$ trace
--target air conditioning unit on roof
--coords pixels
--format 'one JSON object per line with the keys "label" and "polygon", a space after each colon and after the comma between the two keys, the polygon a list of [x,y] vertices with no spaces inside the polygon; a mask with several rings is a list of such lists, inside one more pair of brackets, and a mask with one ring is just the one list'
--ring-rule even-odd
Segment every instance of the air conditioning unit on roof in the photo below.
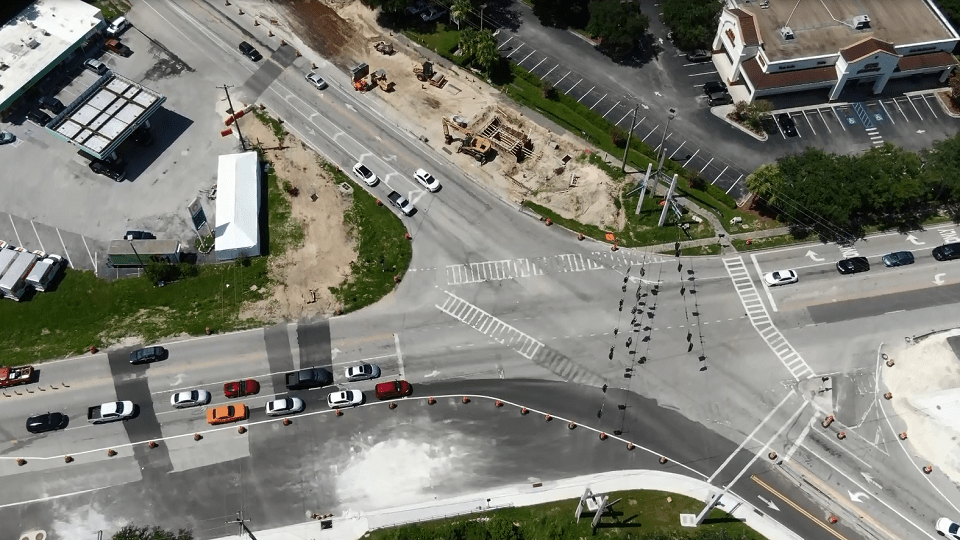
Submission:
{"label": "air conditioning unit on roof", "polygon": [[795,39],[794,33],[790,27],[785,26],[780,29],[780,34],[784,40],[791,40]]}
{"label": "air conditioning unit on roof", "polygon": [[855,29],[858,30],[865,29],[870,27],[870,19],[868,15],[859,15],[853,18],[853,22]]}

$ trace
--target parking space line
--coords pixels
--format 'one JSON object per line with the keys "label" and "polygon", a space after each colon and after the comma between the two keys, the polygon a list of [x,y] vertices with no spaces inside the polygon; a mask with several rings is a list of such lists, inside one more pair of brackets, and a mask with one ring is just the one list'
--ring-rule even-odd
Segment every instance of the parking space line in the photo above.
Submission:
{"label": "parking space line", "polygon": [[822,114],[822,112],[820,108],[816,109],[818,113],[821,118],[821,120],[824,124],[829,133],[833,133]]}
{"label": "parking space line", "polygon": [[508,43],[513,39],[513,36],[511,36],[511,37],[500,45],[497,49],[498,50],[502,49]]}
{"label": "parking space line", "polygon": [[539,62],[532,68],[530,70],[531,73],[541,64],[547,59],[546,57]]}
{"label": "parking space line", "polygon": [[921,121],[923,121],[923,118],[921,114],[920,116],[919,110],[918,110],[913,102],[913,100],[911,97],[907,97],[908,101],[914,109]]}
{"label": "parking space line", "polygon": [[556,69],[556,67],[559,67],[559,64],[557,64],[546,73],[542,78],[544,81],[548,75],[549,76],[552,72],[552,71]]}
{"label": "parking space line", "polygon": [[684,140],[677,148],[669,157],[669,159],[673,159],[674,155],[684,146],[685,142]]}
{"label": "parking space line", "polygon": [[688,163],[694,159],[699,152],[699,147],[692,156],[687,160],[688,162]]}
{"label": "parking space line", "polygon": [[628,110],[621,119],[622,120],[618,121],[616,125],[619,125],[626,117],[626,116],[630,114],[630,111]]}
{"label": "parking space line", "polygon": [[775,121],[774,123],[777,125],[778,129],[779,133],[780,132],[783,139],[786,139],[786,136],[781,127],[779,122]]}
{"label": "parking space line", "polygon": [[741,174],[739,178],[735,181],[725,193],[728,194],[730,193],[743,177],[745,175]]}
{"label": "parking space line", "polygon": [[[580,103],[581,101],[585,96],[590,94],[595,88],[595,86],[594,86],[578,99],[577,102]],[[572,90],[574,88],[571,88],[571,92]]]}
{"label": "parking space line", "polygon": [[709,161],[706,164],[699,172],[698,174],[702,174],[705,169],[710,165],[715,158],[713,157],[711,157]]}
{"label": "parking space line", "polygon": [[[603,115],[604,118],[615,108],[620,105],[620,101],[618,101],[615,105],[611,107],[605,115]],[[629,110],[628,113],[629,115]]]}
{"label": "parking space line", "polygon": [[899,101],[898,103],[897,98],[892,98],[894,99],[890,100],[893,104],[897,106],[897,109],[903,117],[908,123],[911,119],[907,118],[907,113],[903,112],[903,107],[901,107]]}
{"label": "parking space line", "polygon": [[525,57],[524,58],[524,59],[518,62],[518,65],[522,65],[534,52],[537,52],[534,50]]}
{"label": "parking space line", "polygon": [[816,136],[816,134],[815,130],[812,125],[812,124],[806,114],[805,111],[801,110],[801,114],[803,115],[805,119],[808,123],[808,125],[815,136]]}
{"label": "parking space line", "polygon": [[[659,125],[657,125],[643,138],[641,142],[645,142],[645,140],[659,128]],[[659,144],[658,147],[659,149]]]}
{"label": "parking space line", "polygon": [[839,116],[839,114],[836,109],[835,107],[831,106],[831,109],[834,113],[844,132],[845,130],[846,132],[846,128],[844,124],[844,123]]}
{"label": "parking space line", "polygon": [[925,104],[927,104],[928,108],[936,119],[938,117],[927,99],[927,95],[926,94],[922,94],[921,96]]}
{"label": "parking space line", "polygon": [[35,223],[32,219],[30,222],[36,236],[40,245],[41,251],[45,251],[44,247],[35,226]]}
{"label": "parking space line", "polygon": [[605,99],[608,94],[604,94],[604,96],[599,99],[595,104],[594,106],[589,109],[592,110],[604,99]]}
{"label": "parking space line", "polygon": [[710,71],[706,72],[690,74],[689,73],[688,77],[692,77],[708,75],[712,75],[718,73],[715,71]]}
{"label": "parking space line", "polygon": [[96,272],[96,260],[93,255],[90,251],[85,239],[85,237],[81,235],[81,238],[84,244],[84,246],[88,254],[89,259],[90,258]]}
{"label": "parking space line", "polygon": [[[72,261],[68,253],[58,227],[56,230],[62,246],[64,251],[64,256],[67,261],[68,266],[72,266],[76,269],[76,265],[73,265],[71,261]],[[96,272],[96,266],[95,268],[95,274]]]}
{"label": "parking space line", "polygon": [[712,183],[711,181],[711,185],[715,184],[719,179],[726,171],[729,167],[730,166],[726,166],[717,177]]}
{"label": "parking space line", "polygon": [[509,58],[518,51],[524,46],[524,43],[520,43],[520,45],[516,48],[511,51],[510,54],[507,55],[506,58]]}
{"label": "parking space line", "polygon": [[882,101],[878,99],[878,102],[888,118],[891,122],[891,124],[895,124],[895,122],[892,117],[892,116],[884,105]]}
{"label": "parking space line", "polygon": [[16,237],[17,235],[18,246],[23,247],[23,244],[16,227],[11,214],[8,214],[11,224],[14,230]]}
{"label": "parking space line", "polygon": [[560,83],[564,81],[563,80],[567,78],[567,75],[569,75],[571,72],[568,71],[566,75],[565,74],[562,78],[561,76],[560,79],[554,86],[560,86]]}

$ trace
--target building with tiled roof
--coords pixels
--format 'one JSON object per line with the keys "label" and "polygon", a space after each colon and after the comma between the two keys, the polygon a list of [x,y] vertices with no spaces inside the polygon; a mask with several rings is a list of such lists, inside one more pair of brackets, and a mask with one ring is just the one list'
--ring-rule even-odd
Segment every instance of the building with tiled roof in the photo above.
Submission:
{"label": "building with tiled roof", "polygon": [[713,43],[713,62],[729,85],[743,85],[752,101],[758,97],[824,88],[830,101],[837,99],[843,89],[851,85],[868,85],[874,94],[880,94],[890,79],[936,73],[943,83],[957,67],[957,61],[952,52],[960,37],[931,0],[861,0],[854,2],[843,0],[728,0],[719,19],[718,30]]}

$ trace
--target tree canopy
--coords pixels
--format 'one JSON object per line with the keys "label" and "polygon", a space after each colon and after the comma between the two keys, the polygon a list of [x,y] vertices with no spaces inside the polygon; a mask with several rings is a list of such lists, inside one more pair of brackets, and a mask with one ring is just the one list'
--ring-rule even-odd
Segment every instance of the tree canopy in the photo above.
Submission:
{"label": "tree canopy", "polygon": [[679,48],[684,49],[711,48],[712,41],[717,29],[719,15],[723,6],[723,0],[662,0],[661,7],[665,24],[670,28],[674,36],[674,41]]}
{"label": "tree canopy", "polygon": [[471,63],[484,70],[489,72],[495,64],[500,58],[497,52],[497,42],[491,30],[485,29],[481,31],[473,28],[464,28],[460,33],[460,38],[459,43],[462,53],[465,58],[469,58]]}
{"label": "tree canopy", "polygon": [[114,540],[193,540],[193,534],[185,529],[181,529],[176,533],[164,530],[156,526],[151,528],[147,527],[131,525],[126,525],[111,537]]}
{"label": "tree canopy", "polygon": [[542,25],[563,28],[569,27],[576,28],[583,28],[587,22],[589,15],[588,6],[590,0],[532,0],[533,13],[537,16]]}
{"label": "tree canopy", "polygon": [[649,26],[649,20],[640,10],[639,4],[634,2],[623,2],[619,0],[593,0],[589,5],[590,18],[585,30],[599,38],[604,46],[613,49],[629,49],[636,45],[638,41]]}

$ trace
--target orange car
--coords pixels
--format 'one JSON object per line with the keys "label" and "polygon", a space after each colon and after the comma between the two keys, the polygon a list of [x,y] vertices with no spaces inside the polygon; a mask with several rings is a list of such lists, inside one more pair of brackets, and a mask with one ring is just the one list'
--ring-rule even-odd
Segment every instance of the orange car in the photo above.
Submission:
{"label": "orange car", "polygon": [[248,417],[248,407],[243,404],[238,405],[228,405],[207,409],[207,420],[209,424],[216,425],[243,420]]}

